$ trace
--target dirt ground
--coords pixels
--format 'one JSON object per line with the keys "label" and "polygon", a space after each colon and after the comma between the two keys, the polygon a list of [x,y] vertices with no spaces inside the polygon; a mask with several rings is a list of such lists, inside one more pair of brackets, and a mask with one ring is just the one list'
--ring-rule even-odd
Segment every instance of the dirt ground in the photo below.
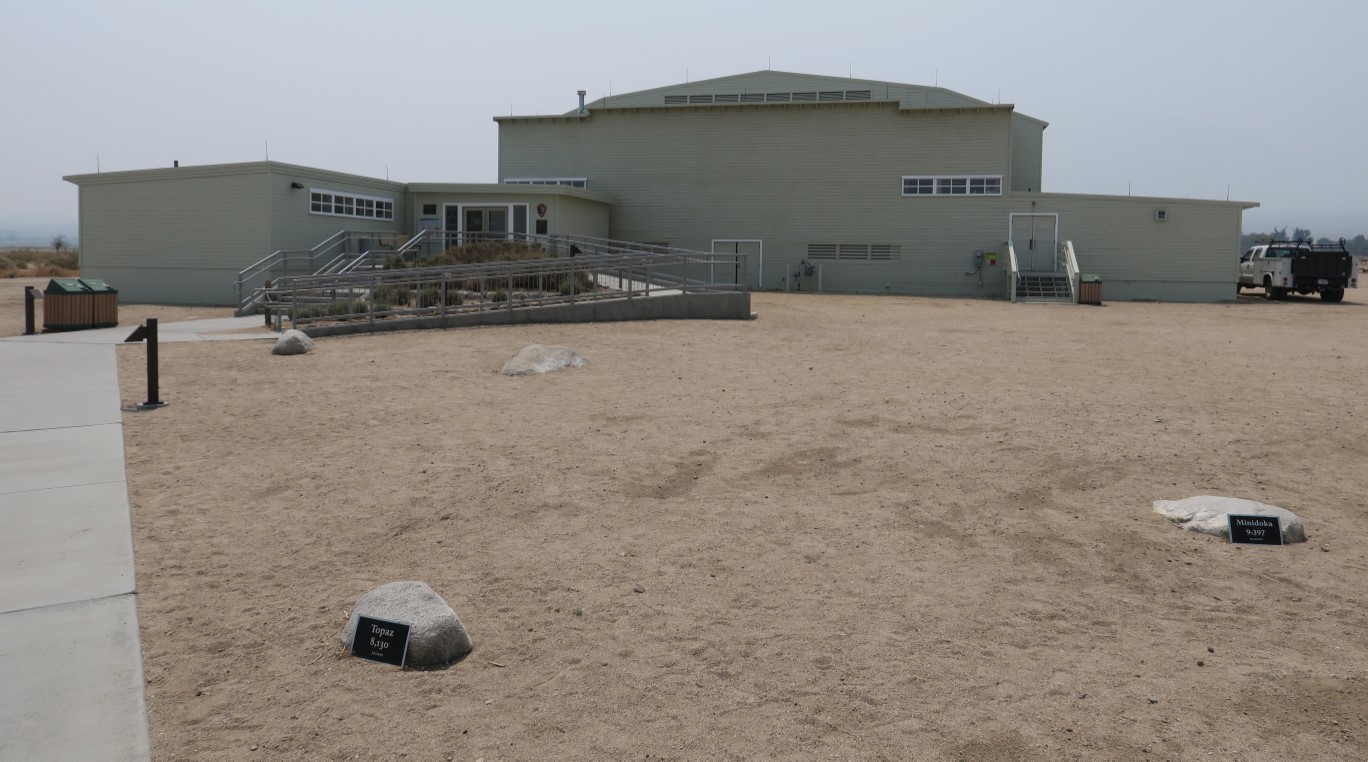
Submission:
{"label": "dirt ground", "polygon": [[[885,297],[756,294],[758,320],[501,327],[323,339],[312,356],[272,357],[262,342],[168,344],[161,350],[164,409],[124,416],[153,750],[159,759],[698,759],[1347,759],[1368,757],[1368,526],[1368,417],[1359,401],[1367,367],[1368,292],[1354,290],[1341,306],[1306,298],[1207,305],[1109,303],[1104,308]],[[407,672],[343,655],[338,637],[352,602],[375,585],[423,579],[446,598],[471,631],[476,651],[447,670]],[[1180,531],[1152,512],[1151,500],[1202,494],[1242,496],[1282,505],[1303,515],[1311,541],[1281,548],[1247,548]],[[494,371],[530,342],[571,345],[593,365],[539,377],[505,378]],[[141,349],[120,349],[125,402],[141,394]]]}
{"label": "dirt ground", "polygon": [[[175,321],[198,319],[231,317],[234,309],[227,307],[119,304],[119,325],[135,326],[140,324],[147,318],[156,318],[163,324]],[[24,287],[32,287],[43,290],[51,279],[45,278],[0,278],[0,336],[13,336],[23,334],[25,326],[24,303]],[[43,320],[41,300],[35,306],[35,328],[41,332]]]}

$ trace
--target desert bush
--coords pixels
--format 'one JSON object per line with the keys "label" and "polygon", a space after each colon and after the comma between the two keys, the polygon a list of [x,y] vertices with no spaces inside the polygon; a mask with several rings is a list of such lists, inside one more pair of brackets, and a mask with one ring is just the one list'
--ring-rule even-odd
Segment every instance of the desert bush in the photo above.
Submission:
{"label": "desert bush", "polygon": [[492,293],[491,301],[496,302],[507,302],[509,299],[509,294],[505,289],[499,288]]}
{"label": "desert bush", "polygon": [[[424,308],[440,306],[442,302],[441,288],[437,286],[429,286],[423,288],[418,295],[418,306]],[[454,306],[462,304],[462,299],[459,291],[453,287],[448,289],[446,297],[446,306]]]}
{"label": "desert bush", "polygon": [[418,256],[412,259],[399,255],[392,255],[386,259],[385,267],[395,269],[492,262],[532,260],[549,258],[549,253],[539,244],[531,244],[519,241],[485,241],[457,246],[436,254]]}
{"label": "desert bush", "polygon": [[548,278],[547,290],[554,290],[562,295],[578,294],[592,291],[594,286],[593,280],[586,273],[575,273],[573,278],[567,274],[554,277],[556,282],[553,287],[550,282],[554,278]]}
{"label": "desert bush", "polygon": [[376,288],[374,294],[374,300],[377,310],[395,308],[405,308],[409,306],[414,294],[413,289],[406,285],[387,285]]}
{"label": "desert bush", "polygon": [[297,316],[301,318],[313,318],[367,313],[367,304],[362,300],[341,299],[324,304],[313,305],[298,310]]}
{"label": "desert bush", "polygon": [[0,252],[0,275],[11,278],[16,277],[73,277],[79,275],[79,251],[67,248],[59,252],[33,249],[18,249],[6,252]]}

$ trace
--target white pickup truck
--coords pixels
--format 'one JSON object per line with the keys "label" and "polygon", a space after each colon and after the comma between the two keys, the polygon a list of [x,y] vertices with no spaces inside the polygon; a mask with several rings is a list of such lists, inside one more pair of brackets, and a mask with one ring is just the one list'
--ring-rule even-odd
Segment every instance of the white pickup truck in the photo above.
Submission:
{"label": "white pickup truck", "polygon": [[1305,241],[1282,241],[1253,246],[1240,257],[1237,293],[1244,288],[1263,287],[1266,299],[1283,299],[1293,292],[1303,294],[1318,293],[1323,301],[1338,302],[1343,300],[1345,288],[1357,288],[1359,272],[1353,257],[1348,251],[1345,241],[1332,244],[1316,244]]}

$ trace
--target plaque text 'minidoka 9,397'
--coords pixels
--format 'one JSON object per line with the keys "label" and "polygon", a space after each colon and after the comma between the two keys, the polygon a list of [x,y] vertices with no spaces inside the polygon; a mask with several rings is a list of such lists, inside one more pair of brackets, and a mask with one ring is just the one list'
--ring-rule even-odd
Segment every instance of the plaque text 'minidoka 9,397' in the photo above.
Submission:
{"label": "plaque text 'minidoka 9,397'", "polygon": [[1270,545],[1282,545],[1283,541],[1280,518],[1273,516],[1241,515],[1232,514],[1228,516],[1231,543]]}

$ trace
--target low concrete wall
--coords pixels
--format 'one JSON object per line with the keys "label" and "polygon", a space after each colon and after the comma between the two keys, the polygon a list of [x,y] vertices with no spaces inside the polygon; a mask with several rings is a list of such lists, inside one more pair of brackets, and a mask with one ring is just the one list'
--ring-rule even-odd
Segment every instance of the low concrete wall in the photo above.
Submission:
{"label": "low concrete wall", "polygon": [[564,304],[539,307],[522,307],[510,310],[492,308],[487,311],[440,316],[377,320],[373,325],[363,321],[333,325],[307,326],[302,329],[310,337],[319,337],[379,332],[476,326],[681,319],[692,320],[751,320],[750,292],[707,292]]}

